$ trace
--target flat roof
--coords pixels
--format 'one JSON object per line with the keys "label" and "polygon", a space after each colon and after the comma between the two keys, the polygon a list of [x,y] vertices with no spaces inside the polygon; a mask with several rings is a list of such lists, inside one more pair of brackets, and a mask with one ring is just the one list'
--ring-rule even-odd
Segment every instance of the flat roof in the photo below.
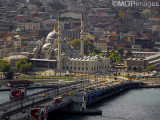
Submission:
{"label": "flat roof", "polygon": [[160,52],[159,54],[149,56],[144,59],[147,60],[158,57],[160,56]]}
{"label": "flat roof", "polygon": [[8,58],[13,59],[17,59],[26,58],[26,56],[24,55],[12,55],[14,56],[5,57]]}
{"label": "flat roof", "polygon": [[46,59],[36,59],[33,58],[29,60],[36,61],[51,61],[56,62],[58,60]]}
{"label": "flat roof", "polygon": [[151,64],[159,61],[160,63],[160,59],[155,59],[157,60],[150,61],[149,64]]}

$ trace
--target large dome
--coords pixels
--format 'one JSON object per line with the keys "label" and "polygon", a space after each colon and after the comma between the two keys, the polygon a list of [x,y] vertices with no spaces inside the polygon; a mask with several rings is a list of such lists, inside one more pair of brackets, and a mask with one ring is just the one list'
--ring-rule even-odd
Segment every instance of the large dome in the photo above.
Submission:
{"label": "large dome", "polygon": [[47,39],[57,39],[58,37],[58,33],[55,31],[50,32],[47,36]]}

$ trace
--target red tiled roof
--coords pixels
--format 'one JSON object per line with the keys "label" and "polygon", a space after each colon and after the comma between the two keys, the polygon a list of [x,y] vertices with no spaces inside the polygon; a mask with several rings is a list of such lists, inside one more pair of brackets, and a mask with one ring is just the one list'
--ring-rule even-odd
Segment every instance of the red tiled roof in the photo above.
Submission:
{"label": "red tiled roof", "polygon": [[21,39],[30,39],[28,37],[22,36],[21,35]]}
{"label": "red tiled roof", "polygon": [[116,48],[116,49],[122,47],[118,44],[113,47]]}
{"label": "red tiled roof", "polygon": [[5,34],[4,36],[5,38],[14,37],[14,35],[9,34]]}
{"label": "red tiled roof", "polygon": [[68,29],[68,31],[80,30],[81,29]]}
{"label": "red tiled roof", "polygon": [[14,16],[14,18],[29,18],[26,16]]}
{"label": "red tiled roof", "polygon": [[0,41],[4,40],[4,38],[0,38]]}
{"label": "red tiled roof", "polygon": [[39,35],[37,34],[32,34],[32,36],[36,36],[35,37]]}
{"label": "red tiled roof", "polygon": [[95,42],[102,43],[106,43],[106,40],[99,40]]}

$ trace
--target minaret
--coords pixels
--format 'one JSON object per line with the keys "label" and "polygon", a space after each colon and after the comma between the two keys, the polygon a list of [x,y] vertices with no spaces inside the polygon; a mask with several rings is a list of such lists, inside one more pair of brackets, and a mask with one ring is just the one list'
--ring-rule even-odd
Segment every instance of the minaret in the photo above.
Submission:
{"label": "minaret", "polygon": [[58,51],[57,62],[58,60],[57,69],[60,70],[61,70],[61,33],[60,20],[60,14],[59,12],[58,21]]}
{"label": "minaret", "polygon": [[82,56],[84,56],[84,19],[83,12],[82,12],[81,25],[80,39],[81,41],[81,50],[80,51]]}

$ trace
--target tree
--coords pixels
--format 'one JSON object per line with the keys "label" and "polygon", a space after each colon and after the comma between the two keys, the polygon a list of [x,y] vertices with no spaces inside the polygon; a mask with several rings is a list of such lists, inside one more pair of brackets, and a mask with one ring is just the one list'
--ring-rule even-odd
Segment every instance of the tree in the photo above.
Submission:
{"label": "tree", "polygon": [[37,7],[42,7],[44,5],[39,1],[35,1],[35,5],[37,5]]}
{"label": "tree", "polygon": [[51,5],[49,6],[53,8],[51,9],[60,10],[65,8],[66,7],[62,4],[60,3],[62,2],[56,1],[54,2],[52,2],[48,5]]}
{"label": "tree", "polygon": [[107,51],[107,57],[111,56],[110,55],[110,51],[108,49]]}
{"label": "tree", "polygon": [[11,69],[9,72],[8,70],[8,72],[4,74],[6,79],[13,79],[14,73]]}
{"label": "tree", "polygon": [[22,64],[27,64],[27,61],[22,59],[16,62],[16,67],[19,71]]}
{"label": "tree", "polygon": [[104,57],[104,53],[100,53],[99,56]]}
{"label": "tree", "polygon": [[118,48],[118,52],[122,57],[124,53],[124,49],[122,48]]}
{"label": "tree", "polygon": [[113,48],[110,53],[110,55],[115,54],[115,50]]}
{"label": "tree", "polygon": [[16,68],[22,73],[28,73],[32,68],[32,64],[27,62],[26,60],[22,60],[22,59],[16,62]]}
{"label": "tree", "polygon": [[98,54],[95,53],[90,53],[89,56],[94,56]]}
{"label": "tree", "polygon": [[113,63],[117,62],[119,58],[120,57],[115,54],[111,54],[109,58],[110,58],[110,62]]}
{"label": "tree", "polygon": [[[87,40],[84,40],[84,53],[85,55],[89,55],[90,53],[94,53],[98,54],[101,53],[101,50],[96,48],[96,46],[94,44]],[[73,46],[76,50],[80,50],[81,40],[77,39],[72,40],[71,42],[69,42],[71,46],[72,44],[72,48]]]}
{"label": "tree", "polygon": [[32,2],[30,3],[37,6],[38,7],[42,7],[43,5],[39,0],[35,0],[34,2],[33,0],[29,2]]}
{"label": "tree", "polygon": [[126,55],[127,59],[128,57],[132,57],[132,53],[129,49],[129,51],[127,51]]}
{"label": "tree", "polygon": [[153,71],[155,69],[154,65],[151,65],[147,67],[147,71]]}
{"label": "tree", "polygon": [[4,60],[3,59],[0,63],[0,71],[5,73],[4,74],[4,75],[6,79],[13,79],[14,73],[11,69],[9,62],[8,62]]}
{"label": "tree", "polygon": [[95,47],[94,46],[94,51],[97,55],[98,54],[102,53],[101,49],[99,49]]}
{"label": "tree", "polygon": [[9,63],[7,61],[3,60],[0,62],[0,72],[6,72],[10,71],[11,68]]}
{"label": "tree", "polygon": [[89,41],[88,40],[84,40],[84,49],[85,55],[88,55],[90,53],[94,53],[99,54],[100,50],[99,52],[99,48],[98,50],[95,45]]}
{"label": "tree", "polygon": [[69,42],[71,46],[75,48],[76,50],[80,50],[80,46],[81,42],[79,39],[75,39],[73,40],[70,42]]}
{"label": "tree", "polygon": [[111,64],[112,63],[118,62],[119,56],[120,55],[116,52],[115,51],[113,48],[110,52],[110,56],[109,56]]}
{"label": "tree", "polygon": [[123,57],[120,56],[118,60],[118,63],[122,63],[123,61]]}

